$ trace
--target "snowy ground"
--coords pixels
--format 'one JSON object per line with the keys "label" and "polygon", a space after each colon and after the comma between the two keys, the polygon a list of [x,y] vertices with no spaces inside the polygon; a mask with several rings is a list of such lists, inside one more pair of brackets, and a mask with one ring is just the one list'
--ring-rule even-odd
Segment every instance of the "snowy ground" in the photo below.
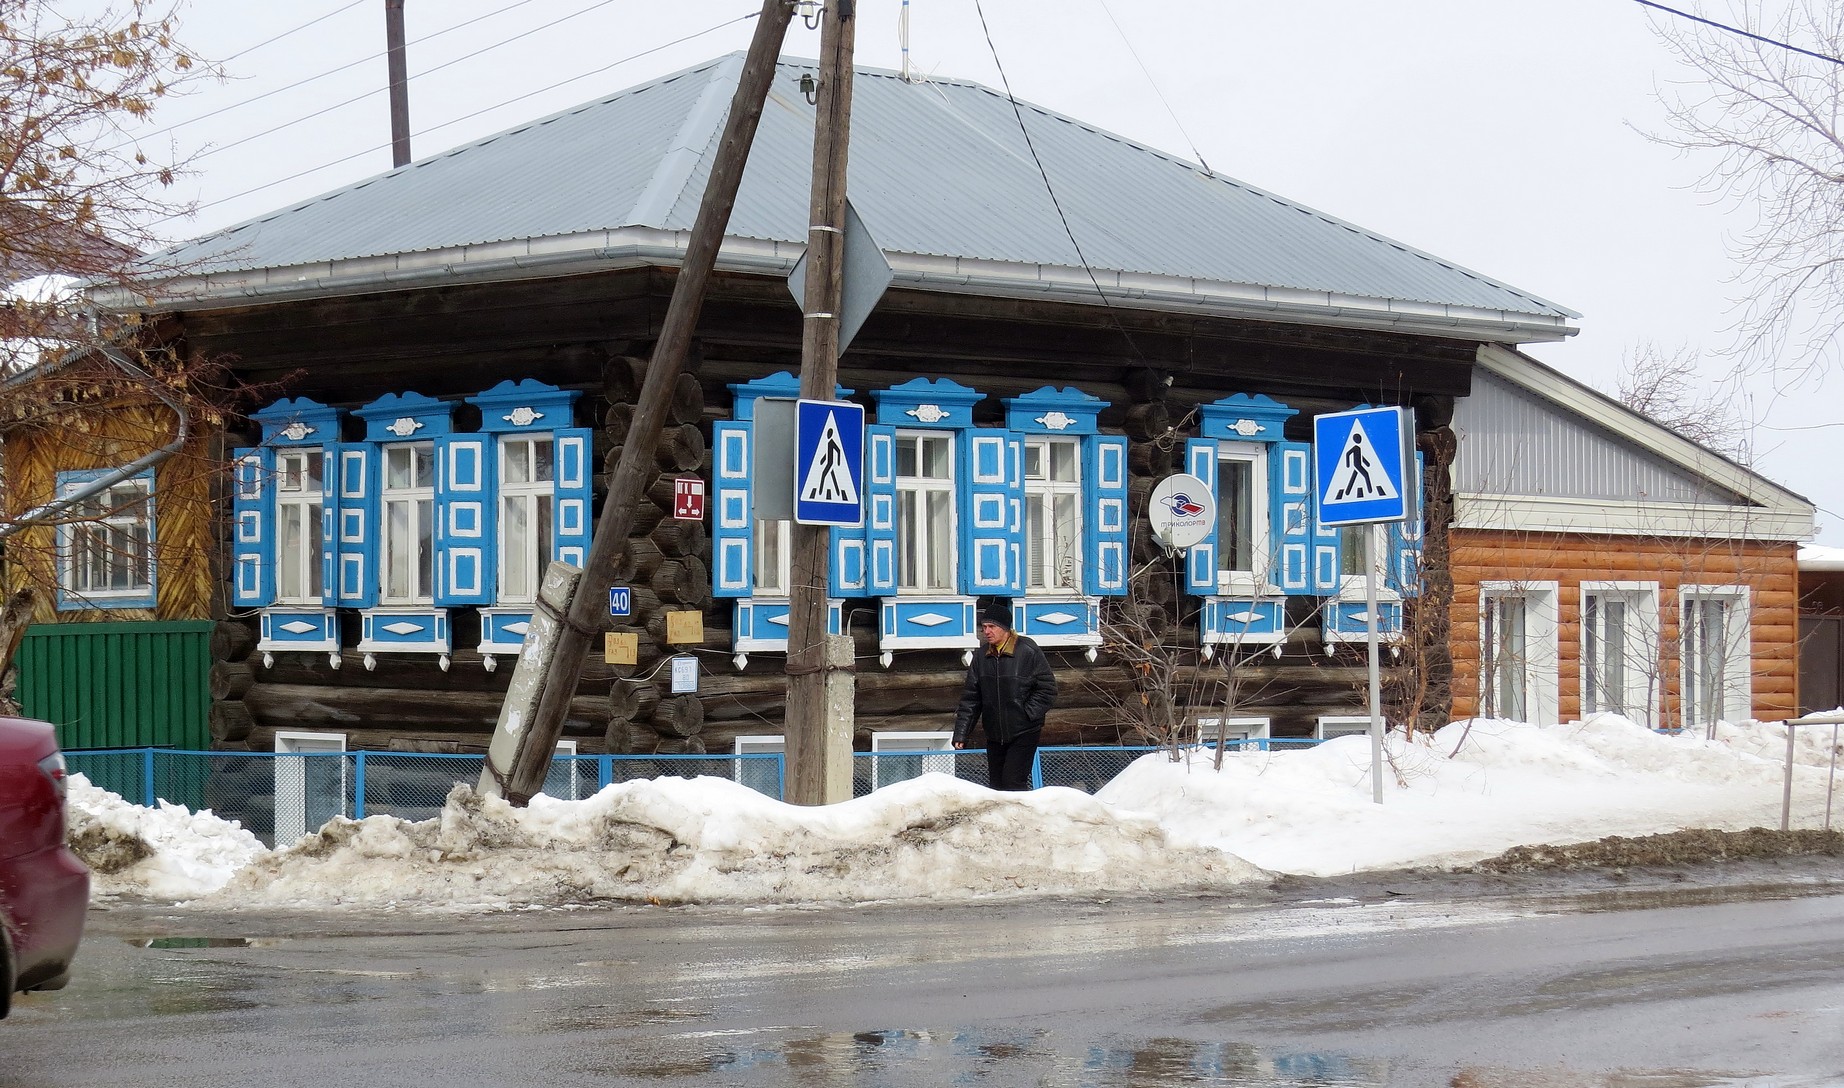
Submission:
{"label": "snowy ground", "polygon": [[[1456,723],[1427,738],[1388,740],[1383,803],[1374,803],[1368,738],[1350,736],[1301,751],[1226,753],[1219,771],[1211,751],[1145,755],[1094,797],[1063,787],[1006,795],[933,773],[839,805],[808,809],[780,803],[723,778],[636,780],[576,802],[539,797],[524,811],[457,786],[440,818],[415,824],[387,816],[334,821],[292,847],[271,851],[235,824],[175,807],[139,808],[74,776],[70,795],[72,840],[96,868],[96,894],[144,897],[217,910],[337,907],[475,911],[617,902],[784,904],[1225,891],[1280,875],[1327,876],[1403,868],[1452,869],[1492,858],[1513,847],[1679,831],[1780,826],[1787,727],[1774,722],[1720,727],[1716,740],[1658,734],[1614,716],[1541,727],[1485,719]],[[1844,824],[1844,782],[1833,782],[1834,734],[1829,725],[1796,729],[1792,827]]]}

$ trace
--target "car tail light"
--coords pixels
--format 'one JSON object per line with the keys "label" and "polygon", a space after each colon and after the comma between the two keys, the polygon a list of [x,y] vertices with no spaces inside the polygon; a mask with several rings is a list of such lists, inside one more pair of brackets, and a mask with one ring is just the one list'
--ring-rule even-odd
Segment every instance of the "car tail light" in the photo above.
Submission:
{"label": "car tail light", "polygon": [[38,768],[52,783],[61,803],[65,800],[67,789],[67,766],[62,752],[56,752],[38,761]]}

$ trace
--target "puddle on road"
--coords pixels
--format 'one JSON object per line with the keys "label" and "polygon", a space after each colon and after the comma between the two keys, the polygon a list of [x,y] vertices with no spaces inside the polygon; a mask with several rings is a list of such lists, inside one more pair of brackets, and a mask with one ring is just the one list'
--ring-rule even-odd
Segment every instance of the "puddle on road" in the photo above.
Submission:
{"label": "puddle on road", "polygon": [[222,948],[261,947],[272,945],[273,941],[256,941],[248,938],[232,937],[171,936],[154,938],[125,938],[125,942],[135,947],[161,949]]}

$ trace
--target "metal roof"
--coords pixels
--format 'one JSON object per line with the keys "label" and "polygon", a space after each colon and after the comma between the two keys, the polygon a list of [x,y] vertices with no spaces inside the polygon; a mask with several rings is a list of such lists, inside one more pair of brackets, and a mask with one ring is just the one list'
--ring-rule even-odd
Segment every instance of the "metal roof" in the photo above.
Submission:
{"label": "metal roof", "polygon": [[[1407,330],[1508,342],[1560,339],[1575,313],[1439,258],[1070,118],[964,81],[907,82],[892,72],[859,68],[855,77],[848,192],[862,219],[892,262],[900,287],[1014,295],[1162,309]],[[443,153],[181,245],[157,259],[184,272],[168,301],[187,307],[233,304],[250,298],[377,289],[382,284],[531,276],[640,263],[673,263],[683,251],[742,63],[736,53]],[[764,112],[731,220],[719,267],[765,272],[788,271],[804,245],[814,112],[796,86],[812,63],[783,60]]]}

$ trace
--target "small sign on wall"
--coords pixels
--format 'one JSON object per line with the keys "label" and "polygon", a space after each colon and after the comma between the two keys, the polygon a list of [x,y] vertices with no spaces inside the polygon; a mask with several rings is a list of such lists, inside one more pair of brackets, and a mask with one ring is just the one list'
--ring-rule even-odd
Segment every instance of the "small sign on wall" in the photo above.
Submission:
{"label": "small sign on wall", "polygon": [[676,694],[696,693],[698,689],[698,661],[693,655],[681,654],[671,658],[671,693]]}
{"label": "small sign on wall", "polygon": [[604,661],[609,664],[632,665],[638,662],[638,632],[605,632]]}
{"label": "small sign on wall", "polygon": [[665,614],[665,641],[670,644],[699,644],[704,641],[703,626],[703,613],[698,611],[686,610],[682,611],[670,611]]}
{"label": "small sign on wall", "polygon": [[674,494],[673,517],[677,519],[702,521],[706,515],[706,482],[700,477],[677,477],[674,482]]}

